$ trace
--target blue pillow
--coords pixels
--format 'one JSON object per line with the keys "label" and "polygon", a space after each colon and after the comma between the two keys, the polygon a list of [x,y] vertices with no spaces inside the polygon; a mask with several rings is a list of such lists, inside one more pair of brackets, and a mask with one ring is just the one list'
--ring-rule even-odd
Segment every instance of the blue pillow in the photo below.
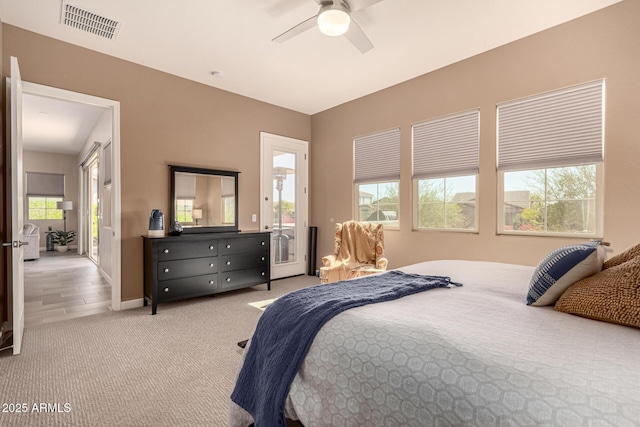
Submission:
{"label": "blue pillow", "polygon": [[553,250],[539,264],[533,274],[527,296],[527,305],[542,306],[554,304],[569,286],[576,282],[601,271],[604,260],[604,250],[599,239],[586,243],[566,246]]}

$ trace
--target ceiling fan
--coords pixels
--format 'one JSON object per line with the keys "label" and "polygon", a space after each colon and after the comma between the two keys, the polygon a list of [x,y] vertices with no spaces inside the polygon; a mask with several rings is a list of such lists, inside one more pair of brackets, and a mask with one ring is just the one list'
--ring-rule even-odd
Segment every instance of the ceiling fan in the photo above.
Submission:
{"label": "ceiling fan", "polygon": [[351,17],[351,13],[368,7],[383,0],[313,0],[320,5],[318,14],[300,23],[276,37],[271,41],[281,43],[317,25],[323,34],[331,36],[336,36],[343,35],[359,50],[363,53],[365,53],[374,47],[366,35],[356,22]]}

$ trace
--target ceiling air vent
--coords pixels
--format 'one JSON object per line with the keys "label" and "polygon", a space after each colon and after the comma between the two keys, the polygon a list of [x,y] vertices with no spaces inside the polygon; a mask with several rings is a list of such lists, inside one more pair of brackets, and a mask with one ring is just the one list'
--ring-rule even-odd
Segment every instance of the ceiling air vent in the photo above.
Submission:
{"label": "ceiling air vent", "polygon": [[63,3],[61,22],[63,24],[92,34],[112,40],[116,37],[118,31],[121,26],[119,22],[96,14],[76,6]]}

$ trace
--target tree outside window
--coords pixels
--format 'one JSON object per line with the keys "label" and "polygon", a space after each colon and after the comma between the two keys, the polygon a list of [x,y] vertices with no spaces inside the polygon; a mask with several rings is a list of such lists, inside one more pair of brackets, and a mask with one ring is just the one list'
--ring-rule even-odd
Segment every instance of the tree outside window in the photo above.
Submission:
{"label": "tree outside window", "polygon": [[361,184],[355,185],[358,193],[358,220],[376,223],[381,223],[390,228],[399,228],[399,181],[387,182]]}
{"label": "tree outside window", "polygon": [[578,234],[596,234],[597,230],[596,210],[597,169],[595,164],[521,171],[504,172],[504,195],[503,210],[505,231],[545,233]]}
{"label": "tree outside window", "polygon": [[63,201],[63,197],[27,196],[27,203],[28,207],[27,212],[27,216],[28,220],[63,220],[63,211],[57,208],[57,202]]}
{"label": "tree outside window", "polygon": [[194,223],[194,220],[192,216],[193,200],[189,199],[176,199],[176,214],[177,218],[176,220],[180,223]]}
{"label": "tree outside window", "polygon": [[423,229],[472,230],[476,230],[476,175],[468,176],[417,180],[417,229]]}

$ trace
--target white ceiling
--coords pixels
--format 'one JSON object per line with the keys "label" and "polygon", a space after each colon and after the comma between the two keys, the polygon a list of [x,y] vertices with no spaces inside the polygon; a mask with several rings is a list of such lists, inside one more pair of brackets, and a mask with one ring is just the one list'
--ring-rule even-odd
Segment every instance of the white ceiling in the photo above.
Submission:
{"label": "white ceiling", "polygon": [[[273,38],[302,21],[316,15],[319,8],[315,0],[192,0],[185,2],[170,0],[67,0],[71,4],[121,23],[116,39],[110,40],[60,24],[62,0],[0,0],[0,19],[6,23],[211,86],[308,114],[313,114],[407,80],[616,3],[621,0],[384,0],[368,8],[354,12],[352,16],[376,47],[363,55],[343,37],[328,37],[313,28],[281,44],[272,42]],[[223,78],[212,77],[211,71],[222,71]]]}
{"label": "white ceiling", "polygon": [[87,141],[93,129],[106,109],[91,105],[34,95],[24,93],[23,98],[23,149],[32,151],[51,152],[75,155],[79,153]]}

